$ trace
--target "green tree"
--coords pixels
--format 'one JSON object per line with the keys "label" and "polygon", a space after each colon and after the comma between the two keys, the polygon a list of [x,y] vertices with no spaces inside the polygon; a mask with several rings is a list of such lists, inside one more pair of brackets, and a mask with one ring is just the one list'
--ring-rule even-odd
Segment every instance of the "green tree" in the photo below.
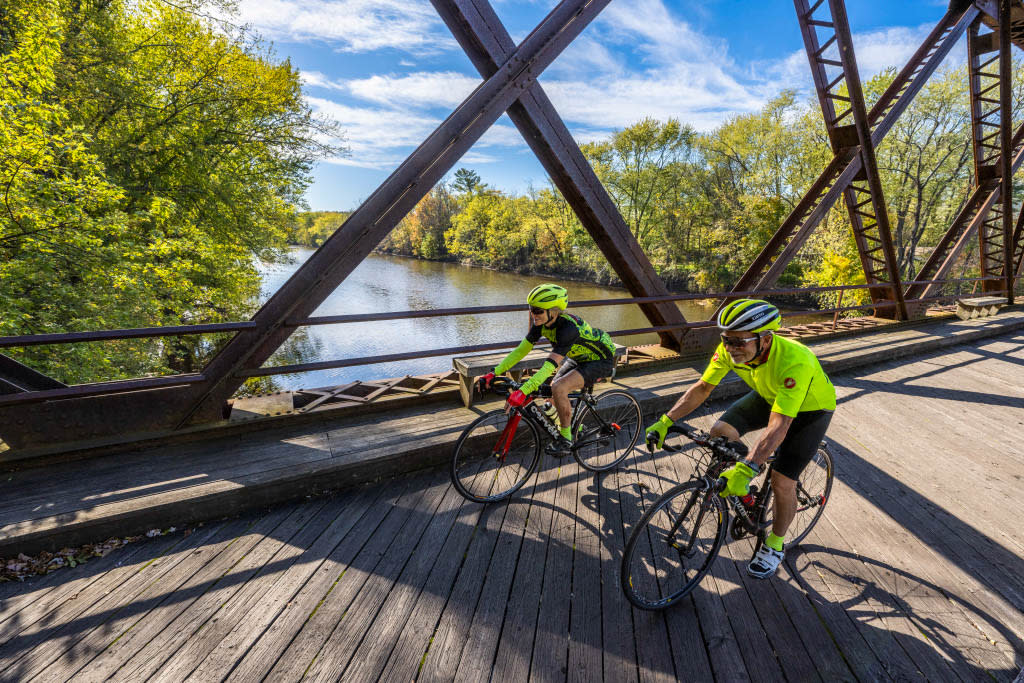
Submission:
{"label": "green tree", "polygon": [[[0,168],[8,210],[0,212],[0,334],[15,334],[224,321],[250,314],[260,287],[253,257],[272,259],[280,256],[315,157],[341,151],[320,141],[336,134],[333,126],[314,117],[302,100],[298,74],[287,61],[278,63],[258,39],[224,30],[199,17],[201,2],[181,8],[152,0],[91,3],[12,0],[0,17],[3,116],[0,124],[5,156]],[[22,361],[69,382],[196,369],[218,340],[188,337],[172,342],[150,341],[28,348],[15,353]]]}

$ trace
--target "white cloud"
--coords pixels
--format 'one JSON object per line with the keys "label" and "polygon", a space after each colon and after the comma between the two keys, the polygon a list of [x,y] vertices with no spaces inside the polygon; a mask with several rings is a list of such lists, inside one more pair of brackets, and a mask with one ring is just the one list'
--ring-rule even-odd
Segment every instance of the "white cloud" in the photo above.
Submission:
{"label": "white cloud", "polygon": [[[737,64],[723,39],[702,34],[661,0],[633,0],[628,3],[612,3],[541,77],[541,83],[579,142],[598,140],[645,117],[676,118],[701,130],[710,130],[736,115],[755,111],[781,90],[792,87],[810,96],[811,82],[806,56],[802,49],[776,60]],[[320,72],[303,72],[304,85],[343,94],[337,100],[309,97],[313,108],[339,121],[352,155],[332,162],[383,169],[396,167],[482,80],[473,72],[419,70],[408,73],[379,73],[356,79],[335,80]],[[414,55],[443,39],[454,45],[428,3],[397,0],[315,0],[301,5],[295,0],[241,0],[250,17],[281,26],[288,36],[317,37],[348,50],[372,49],[376,46],[398,47]],[[861,74],[865,79],[890,66],[902,67],[933,26],[895,27],[853,35]],[[488,131],[462,161],[466,163],[496,163],[503,155],[526,149],[522,138],[506,117]],[[402,66],[414,68],[414,60],[403,60]],[[288,18],[272,18],[287,8]]]}
{"label": "white cloud", "polygon": [[458,47],[427,0],[239,0],[235,19],[248,24],[267,37],[297,42],[324,41],[343,52],[363,52],[387,48],[393,48],[415,54],[429,54]]}
{"label": "white cloud", "polygon": [[[377,169],[395,168],[442,122],[443,117],[420,112],[383,108],[372,108],[353,106],[318,97],[307,97],[307,101],[316,112],[337,121],[344,132],[346,145],[351,151],[351,156],[324,160],[329,163]],[[497,161],[495,149],[505,150],[526,145],[519,133],[506,117],[500,120],[487,131],[467,154],[475,154],[478,160]]]}
{"label": "white cloud", "polygon": [[352,95],[367,101],[394,106],[435,107],[440,106],[452,109],[464,100],[482,81],[480,77],[473,77],[449,71],[444,72],[418,72],[403,76],[383,75],[375,75],[368,78],[351,80],[346,83],[346,88]]}

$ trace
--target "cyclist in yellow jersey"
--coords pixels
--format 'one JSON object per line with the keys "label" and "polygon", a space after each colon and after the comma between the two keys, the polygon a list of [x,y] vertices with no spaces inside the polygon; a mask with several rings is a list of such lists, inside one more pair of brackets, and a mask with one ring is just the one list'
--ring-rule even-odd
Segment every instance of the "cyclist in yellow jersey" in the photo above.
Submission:
{"label": "cyclist in yellow jersey", "polygon": [[721,495],[746,496],[752,478],[758,474],[772,453],[778,450],[772,473],[773,507],[773,529],[747,568],[749,575],[764,579],[774,574],[783,558],[783,538],[796,512],[796,479],[813,457],[826,431],[836,405],[834,387],[815,356],[805,345],[772,333],[781,326],[781,315],[775,306],[763,300],[739,299],[722,308],[717,320],[722,338],[700,380],[690,387],[668,412],[646,430],[649,443],[662,447],[668,427],[700,406],[730,370],[734,371],[753,389],[729,408],[713,426],[710,435],[736,442],[744,433],[757,429],[764,429],[752,452],[721,475],[729,482]]}
{"label": "cyclist in yellow jersey", "polygon": [[561,436],[548,444],[545,451],[553,455],[562,456],[571,453],[572,443],[570,426],[571,412],[570,393],[611,375],[614,365],[614,345],[608,333],[592,327],[581,318],[564,312],[568,304],[568,294],[566,288],[553,284],[542,284],[532,289],[527,298],[530,309],[530,328],[525,338],[494,370],[477,380],[481,390],[489,388],[494,377],[505,373],[523,358],[543,336],[552,342],[552,351],[541,368],[509,396],[508,403],[517,407],[525,404],[527,396],[554,374],[552,382],[552,402],[557,410]]}

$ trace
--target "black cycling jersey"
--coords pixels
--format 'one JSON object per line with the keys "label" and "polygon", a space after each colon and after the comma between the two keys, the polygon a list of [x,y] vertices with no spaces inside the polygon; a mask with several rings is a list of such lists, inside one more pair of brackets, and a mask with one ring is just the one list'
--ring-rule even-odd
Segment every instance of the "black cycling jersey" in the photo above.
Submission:
{"label": "black cycling jersey", "polygon": [[525,338],[530,344],[536,344],[542,335],[553,343],[552,352],[581,362],[609,359],[614,357],[614,345],[607,333],[599,329],[593,328],[580,317],[563,312],[551,327],[536,325],[531,327]]}

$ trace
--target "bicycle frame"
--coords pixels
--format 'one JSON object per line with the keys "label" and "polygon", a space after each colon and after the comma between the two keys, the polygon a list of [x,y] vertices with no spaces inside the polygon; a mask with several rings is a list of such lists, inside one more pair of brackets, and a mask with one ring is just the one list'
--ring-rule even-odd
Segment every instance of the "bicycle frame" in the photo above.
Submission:
{"label": "bicycle frame", "polygon": [[[517,417],[523,417],[532,422],[553,438],[556,439],[562,436],[552,420],[542,411],[537,403],[537,399],[547,397],[539,394],[531,397],[523,406],[514,408]],[[590,401],[592,394],[586,391],[569,393],[569,397],[572,402],[572,411],[569,424],[574,425],[584,410],[590,410],[604,429],[609,426],[597,411],[592,410]],[[598,437],[573,444],[574,450],[599,442],[602,438]],[[514,418],[509,421],[507,429],[511,428],[508,437],[509,442],[518,424],[518,420]]]}

